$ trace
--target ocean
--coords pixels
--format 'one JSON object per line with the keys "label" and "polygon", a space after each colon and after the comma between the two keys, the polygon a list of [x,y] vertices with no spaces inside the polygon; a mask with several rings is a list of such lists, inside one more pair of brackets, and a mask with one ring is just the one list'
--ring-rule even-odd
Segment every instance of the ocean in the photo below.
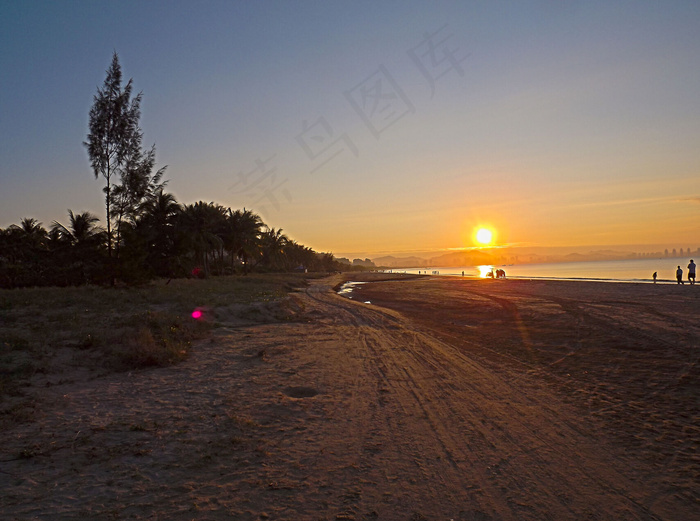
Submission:
{"label": "ocean", "polygon": [[[505,271],[508,278],[548,279],[573,280],[587,280],[621,282],[652,282],[652,273],[657,272],[657,283],[676,283],[676,269],[680,265],[683,270],[683,279],[687,283],[687,268],[690,258],[655,258],[653,259],[642,259],[532,264],[480,266],[438,267],[407,269],[394,269],[393,272],[415,273],[454,276],[461,276],[463,271],[465,276],[478,277],[492,269],[501,269]],[[700,263],[700,259],[695,259],[696,264]]]}

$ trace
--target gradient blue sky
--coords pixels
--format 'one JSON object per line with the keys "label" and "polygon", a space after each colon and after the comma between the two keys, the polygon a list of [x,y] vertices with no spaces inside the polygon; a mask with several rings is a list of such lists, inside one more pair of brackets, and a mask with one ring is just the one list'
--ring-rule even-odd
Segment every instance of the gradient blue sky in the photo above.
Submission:
{"label": "gradient blue sky", "polygon": [[[92,212],[104,219],[102,180],[95,180],[84,148],[90,105],[116,49],[125,75],[143,95],[141,124],[147,144],[156,143],[158,166],[168,165],[169,188],[183,204],[201,200],[258,211],[267,223],[313,249],[355,256],[471,247],[473,228],[483,224],[493,227],[501,244],[553,246],[651,244],[698,248],[700,237],[700,1],[473,1],[29,2],[0,0],[0,227],[34,216],[48,227],[53,220],[66,221],[67,209]],[[437,62],[426,52],[432,41]]]}

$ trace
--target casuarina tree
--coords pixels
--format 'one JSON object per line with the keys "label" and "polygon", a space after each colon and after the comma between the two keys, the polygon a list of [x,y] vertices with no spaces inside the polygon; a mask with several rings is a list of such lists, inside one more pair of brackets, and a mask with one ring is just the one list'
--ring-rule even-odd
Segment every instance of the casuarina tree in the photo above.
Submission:
{"label": "casuarina tree", "polygon": [[164,167],[152,175],[155,162],[155,146],[146,152],[142,148],[142,132],[139,126],[141,93],[132,97],[132,79],[122,86],[122,74],[117,53],[115,52],[104,83],[95,96],[89,117],[89,133],[85,143],[95,178],[103,177],[106,183],[104,190],[105,195],[108,255],[112,257],[116,247],[117,256],[123,220],[133,220],[142,201],[163,187],[165,183],[161,181],[164,171]]}
{"label": "casuarina tree", "polygon": [[116,179],[125,168],[129,158],[138,153],[135,148],[140,148],[137,135],[139,134],[138,123],[140,109],[141,93],[132,98],[132,80],[122,87],[122,74],[117,53],[115,51],[102,88],[98,88],[89,116],[89,133],[85,142],[93,171],[96,179],[101,176],[105,179],[106,185],[104,189],[105,195],[108,252],[111,258],[113,248],[111,202],[113,197],[112,190]]}

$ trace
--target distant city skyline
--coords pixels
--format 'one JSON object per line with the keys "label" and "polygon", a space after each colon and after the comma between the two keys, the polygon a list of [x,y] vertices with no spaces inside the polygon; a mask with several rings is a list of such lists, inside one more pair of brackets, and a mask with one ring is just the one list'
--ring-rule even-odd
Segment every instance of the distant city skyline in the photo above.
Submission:
{"label": "distant city skyline", "polygon": [[217,1],[202,3],[152,1],[110,3],[79,1],[1,3],[0,14],[0,228],[32,216],[47,225],[65,220],[68,210],[92,212],[104,221],[102,182],[94,179],[85,148],[89,108],[115,50],[119,55],[125,80],[133,78],[135,92],[143,92],[141,124],[146,145],[156,144],[157,167],[167,165],[168,188],[182,204],[201,200],[258,212],[267,224],[317,251],[360,257],[453,251],[474,246],[474,230],[488,226],[499,246],[560,247],[615,246],[654,244],[685,249],[700,241],[700,67],[700,3],[688,0],[671,2],[631,1],[554,2],[550,0],[477,2],[353,2]]}
{"label": "distant city skyline", "polygon": [[356,259],[364,260],[369,259],[379,265],[393,266],[412,267],[436,265],[442,262],[446,265],[478,264],[479,261],[467,261],[458,259],[484,259],[489,257],[500,263],[519,263],[560,262],[584,260],[611,260],[653,258],[662,259],[682,259],[694,256],[700,257],[700,248],[657,248],[651,247],[642,251],[629,248],[608,248],[602,246],[589,249],[585,248],[564,248],[560,247],[538,248],[472,248],[459,251],[439,252],[424,252],[412,255],[376,255],[367,257],[350,255],[339,255],[340,258],[346,258],[351,262]]}
{"label": "distant city skyline", "polygon": [[[601,259],[609,260],[619,258],[681,258],[694,255],[700,258],[700,246],[696,248],[689,247],[677,247],[657,245],[584,245],[573,247],[507,247],[483,248],[475,247],[469,248],[429,251],[369,253],[365,252],[338,252],[335,257],[351,260],[356,259],[364,260],[368,258],[372,260],[392,257],[398,260],[409,259],[420,259],[427,262],[433,259],[452,254],[487,253],[495,255],[519,256],[525,258],[530,255],[534,257],[561,257],[572,254],[586,256],[599,255]],[[607,255],[602,253],[607,251]]]}

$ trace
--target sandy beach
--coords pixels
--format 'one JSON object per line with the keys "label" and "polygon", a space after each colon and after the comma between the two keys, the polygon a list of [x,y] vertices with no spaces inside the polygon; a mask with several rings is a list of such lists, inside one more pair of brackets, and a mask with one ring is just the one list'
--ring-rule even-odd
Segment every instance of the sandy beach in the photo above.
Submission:
{"label": "sandy beach", "polygon": [[[285,319],[264,323],[244,323],[235,319],[193,347],[191,357],[177,365],[34,389],[39,407],[31,421],[10,425],[0,433],[0,518],[22,520],[40,519],[429,520],[499,521],[504,520],[700,520],[700,354],[700,286],[410,277],[361,285],[349,300],[333,290],[343,279],[341,275],[311,282],[284,302]],[[352,280],[372,280],[386,276],[369,273]]]}

